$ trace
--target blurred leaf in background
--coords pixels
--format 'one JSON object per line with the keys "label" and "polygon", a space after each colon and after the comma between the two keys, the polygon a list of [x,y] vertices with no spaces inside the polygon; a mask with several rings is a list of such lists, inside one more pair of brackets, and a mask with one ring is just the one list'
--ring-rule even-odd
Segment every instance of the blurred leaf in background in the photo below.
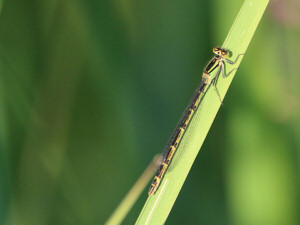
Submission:
{"label": "blurred leaf in background", "polygon": [[[0,19],[0,173],[1,177],[0,190],[0,223],[17,225],[70,224],[103,224],[153,157],[162,150],[201,77],[201,70],[212,55],[211,48],[222,43],[243,2],[234,0],[224,2],[214,1],[142,1],[124,0],[102,1],[22,1],[12,0],[3,3]],[[300,224],[299,211],[300,152],[299,65],[298,60],[300,31],[299,4],[297,0],[271,2],[252,42],[215,122],[168,219],[166,224]],[[147,196],[145,191],[123,224],[133,224]]]}

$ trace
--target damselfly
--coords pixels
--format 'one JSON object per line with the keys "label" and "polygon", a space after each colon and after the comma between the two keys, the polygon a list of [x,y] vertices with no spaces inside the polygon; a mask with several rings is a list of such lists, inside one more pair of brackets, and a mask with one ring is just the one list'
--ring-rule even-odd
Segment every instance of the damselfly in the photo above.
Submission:
{"label": "damselfly", "polygon": [[[215,47],[213,50],[214,56],[205,68],[202,75],[202,79],[195,91],[190,102],[182,115],[176,128],[172,134],[170,139],[165,147],[164,152],[163,158],[158,168],[158,170],[151,185],[149,189],[148,195],[153,195],[156,191],[172,159],[182,137],[192,117],[202,98],[211,84],[214,88],[221,102],[222,100],[218,91],[216,87],[216,83],[219,75],[221,72],[224,79],[231,73],[239,68],[232,69],[229,73],[225,74],[225,67],[224,62],[234,65],[237,61],[240,56],[245,54],[239,54],[234,62],[227,59],[229,56],[229,51],[219,47]],[[212,79],[211,74],[214,70],[218,69],[217,72]]]}

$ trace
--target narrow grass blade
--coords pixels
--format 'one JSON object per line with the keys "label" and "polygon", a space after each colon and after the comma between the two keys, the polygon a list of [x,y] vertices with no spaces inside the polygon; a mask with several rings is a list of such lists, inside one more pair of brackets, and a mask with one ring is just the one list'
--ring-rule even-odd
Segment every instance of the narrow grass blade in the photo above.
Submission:
{"label": "narrow grass blade", "polygon": [[157,166],[157,162],[159,157],[159,155],[155,156],[151,162],[140,177],[132,187],[124,198],[106,222],[105,225],[116,225],[121,224],[132,207],[149,182],[153,175]]}
{"label": "narrow grass blade", "polygon": [[[209,88],[188,127],[180,143],[176,153],[163,179],[157,192],[152,196],[148,198],[141,213],[135,224],[156,224],[154,225],[164,224],[178,195],[205,138],[211,126],[220,106],[220,101],[213,88]],[[268,0],[246,0],[243,5],[224,43],[222,47],[229,49],[232,53],[231,60],[235,59],[239,53],[245,53],[247,48],[256,29],[268,3]],[[233,72],[224,80],[221,76],[218,81],[217,87],[222,98],[226,93],[233,78],[235,72]],[[239,66],[242,58],[240,57],[239,61],[234,65],[226,64],[226,70],[229,71]],[[199,75],[199,81],[201,79]]]}

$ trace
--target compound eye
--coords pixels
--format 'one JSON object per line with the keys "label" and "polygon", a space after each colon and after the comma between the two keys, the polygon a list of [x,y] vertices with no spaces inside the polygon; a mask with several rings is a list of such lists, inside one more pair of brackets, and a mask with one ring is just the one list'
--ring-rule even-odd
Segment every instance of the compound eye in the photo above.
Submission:
{"label": "compound eye", "polygon": [[228,57],[228,53],[229,54],[227,51],[223,51],[222,54],[222,56],[227,57]]}

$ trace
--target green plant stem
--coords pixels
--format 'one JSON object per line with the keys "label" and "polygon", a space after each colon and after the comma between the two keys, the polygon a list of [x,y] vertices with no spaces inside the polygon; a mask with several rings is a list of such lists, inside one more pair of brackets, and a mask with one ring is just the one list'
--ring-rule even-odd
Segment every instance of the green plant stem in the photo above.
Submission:
{"label": "green plant stem", "polygon": [[134,204],[149,182],[152,178],[154,173],[157,166],[157,162],[159,157],[159,155],[155,156],[151,162],[140,177],[132,187],[118,206],[108,219],[105,224],[106,225],[116,225],[121,224],[124,219]]}

